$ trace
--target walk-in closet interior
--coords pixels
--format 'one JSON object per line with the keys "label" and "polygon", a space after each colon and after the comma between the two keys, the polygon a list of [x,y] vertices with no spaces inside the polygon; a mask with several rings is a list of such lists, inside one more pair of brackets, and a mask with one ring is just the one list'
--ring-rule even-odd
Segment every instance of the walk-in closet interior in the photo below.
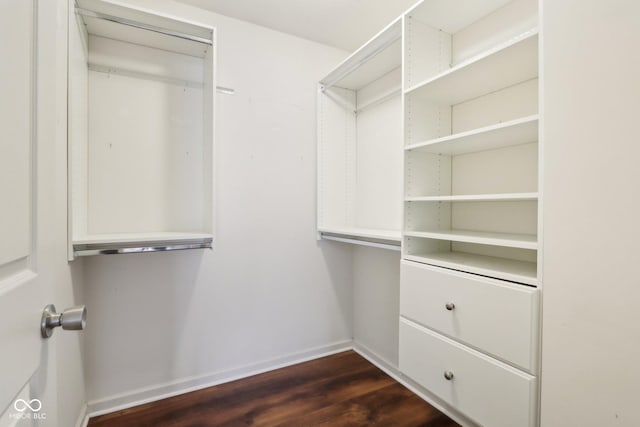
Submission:
{"label": "walk-in closet interior", "polygon": [[[640,3],[627,0],[384,0],[330,2],[198,0],[3,0],[0,10],[0,118],[4,136],[0,160],[0,308],[0,339],[7,345],[0,356],[0,426],[102,427],[129,413],[136,425],[152,407],[167,422],[200,422],[204,425],[353,425],[458,425],[472,427],[640,426],[637,398],[640,312],[637,270],[640,204],[636,118],[640,105]],[[203,393],[183,420],[172,406],[195,390]],[[318,395],[332,402],[332,418]],[[337,385],[362,394],[343,396]]]}

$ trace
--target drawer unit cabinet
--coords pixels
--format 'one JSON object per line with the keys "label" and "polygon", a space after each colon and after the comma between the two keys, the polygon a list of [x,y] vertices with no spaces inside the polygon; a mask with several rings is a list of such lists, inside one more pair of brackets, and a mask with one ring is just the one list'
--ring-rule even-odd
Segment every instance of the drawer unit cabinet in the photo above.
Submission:
{"label": "drawer unit cabinet", "polygon": [[405,319],[400,320],[400,364],[403,372],[446,402],[483,426],[492,427],[515,427],[534,426],[536,415],[536,378],[442,336]]}
{"label": "drawer unit cabinet", "polygon": [[538,303],[538,291],[534,288],[520,286],[497,280],[415,263],[404,260],[401,265],[401,285],[400,314],[404,317],[482,351],[531,373],[535,373],[537,366],[537,329],[532,325],[537,325]]}

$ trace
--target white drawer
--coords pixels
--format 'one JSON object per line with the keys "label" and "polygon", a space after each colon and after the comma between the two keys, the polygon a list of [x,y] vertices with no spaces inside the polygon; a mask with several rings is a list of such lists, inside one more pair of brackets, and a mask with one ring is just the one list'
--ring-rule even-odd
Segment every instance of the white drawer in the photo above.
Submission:
{"label": "white drawer", "polygon": [[[402,372],[476,422],[487,427],[523,427],[534,426],[536,421],[537,382],[536,378],[469,348],[405,319],[400,319],[400,352],[399,367]],[[450,372],[454,377],[449,380],[445,378],[445,372]]]}
{"label": "white drawer", "polygon": [[[401,269],[400,314],[403,316],[521,368],[531,373],[537,373],[538,340],[538,293],[536,289],[497,280],[410,262],[402,261]],[[453,304],[450,311],[446,308],[447,304]]]}

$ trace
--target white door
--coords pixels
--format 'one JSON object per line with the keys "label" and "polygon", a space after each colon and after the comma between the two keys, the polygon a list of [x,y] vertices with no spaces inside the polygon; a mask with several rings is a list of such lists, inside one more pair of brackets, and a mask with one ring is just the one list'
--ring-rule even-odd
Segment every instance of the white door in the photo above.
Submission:
{"label": "white door", "polygon": [[[56,402],[46,401],[45,396],[55,395],[55,375],[51,375],[54,355],[50,341],[41,337],[39,326],[42,310],[53,296],[53,234],[50,230],[55,223],[51,218],[54,184],[51,152],[55,136],[47,132],[55,114],[36,108],[37,86],[47,81],[36,70],[42,55],[38,48],[38,17],[43,15],[44,10],[38,12],[39,0],[0,0],[0,426],[27,425],[55,425]],[[49,123],[48,128],[43,128],[42,123]]]}

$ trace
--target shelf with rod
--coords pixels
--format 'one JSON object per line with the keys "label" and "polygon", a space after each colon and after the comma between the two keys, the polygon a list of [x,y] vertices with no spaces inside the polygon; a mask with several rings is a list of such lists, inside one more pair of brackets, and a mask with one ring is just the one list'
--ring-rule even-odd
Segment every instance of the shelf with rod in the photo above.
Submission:
{"label": "shelf with rod", "polygon": [[374,229],[354,227],[342,227],[338,228],[330,227],[331,228],[323,227],[319,227],[318,232],[322,233],[356,237],[363,238],[376,239],[400,242],[401,238],[401,232],[397,230]]}
{"label": "shelf with rod", "polygon": [[74,256],[86,256],[106,254],[114,254],[137,253],[180,250],[189,249],[195,249],[212,248],[213,239],[213,235],[201,233],[161,232],[155,233],[126,233],[104,234],[89,235],[82,238],[74,239],[73,244]]}

